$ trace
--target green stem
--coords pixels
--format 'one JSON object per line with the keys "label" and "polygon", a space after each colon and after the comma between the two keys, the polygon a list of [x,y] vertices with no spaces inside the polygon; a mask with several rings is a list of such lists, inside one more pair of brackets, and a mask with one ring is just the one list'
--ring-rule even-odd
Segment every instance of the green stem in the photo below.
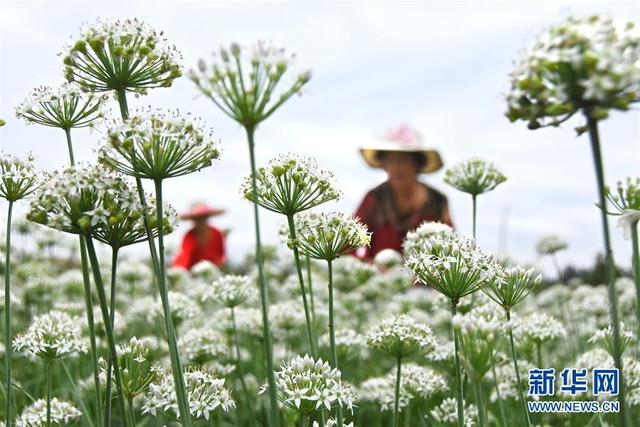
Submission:
{"label": "green stem", "polygon": [[[315,326],[316,323],[316,317],[314,301],[314,296],[312,284],[312,279],[311,260],[310,255],[305,255],[306,261],[307,282],[309,291],[310,301],[311,313],[312,321]],[[316,349],[317,347],[317,341],[316,343]]]}
{"label": "green stem", "polygon": [[5,285],[4,291],[5,329],[5,367],[6,389],[6,408],[5,417],[7,427],[11,427],[13,419],[11,414],[12,412],[12,401],[11,397],[12,393],[11,386],[12,349],[11,344],[11,304],[10,293],[11,289],[10,282],[10,269],[11,237],[11,225],[13,205],[13,201],[10,200],[8,207],[5,254],[5,269],[4,273]]}
{"label": "green stem", "polygon": [[501,420],[501,427],[507,427],[506,420],[504,409],[504,405],[500,393],[495,366],[495,360],[492,354],[491,362],[491,366],[492,374],[496,392]]}
{"label": "green stem", "polygon": [[[93,297],[91,291],[90,277],[87,256],[86,242],[84,236],[79,236],[79,240],[81,260],[85,306],[90,337],[91,359],[94,377],[94,384],[96,396],[96,415],[97,421],[96,425],[100,425],[102,421],[102,401],[98,366],[97,361],[98,361],[93,308]],[[74,155],[70,129],[65,129],[65,133],[67,142],[69,158],[71,166],[75,165]]]}
{"label": "green stem", "polygon": [[102,276],[100,272],[99,263],[91,236],[87,236],[86,240],[88,253],[92,269],[100,306],[110,352],[113,363],[114,374],[118,396],[119,408],[123,417],[126,419],[126,413],[124,405],[124,396],[119,367],[113,332],[110,321],[109,309],[108,309]]}
{"label": "green stem", "polygon": [[636,292],[636,312],[638,324],[638,335],[640,338],[640,257],[638,229],[638,221],[634,221],[634,222],[630,224],[631,229],[632,245],[632,262],[634,277]]}
{"label": "green stem", "polygon": [[51,364],[50,360],[45,362],[46,378],[46,423],[47,427],[51,427]]}
{"label": "green stem", "polygon": [[401,371],[401,362],[402,358],[397,356],[395,388],[394,401],[393,423],[393,427],[398,427],[399,423],[399,397],[400,393]]}
{"label": "green stem", "polygon": [[591,144],[593,157],[597,180],[599,204],[603,209],[599,209],[601,215],[605,254],[606,258],[608,282],[608,294],[611,322],[613,333],[614,352],[613,356],[615,365],[619,372],[619,377],[620,381],[618,399],[620,403],[619,419],[621,427],[626,427],[629,423],[626,407],[625,390],[625,379],[623,373],[620,332],[618,316],[618,309],[617,294],[615,286],[615,264],[611,247],[606,209],[605,186],[605,182],[603,164],[601,155],[600,144],[597,121],[589,116],[590,112],[585,111]]}
{"label": "green stem", "polygon": [[128,105],[126,95],[126,89],[122,89],[116,90],[116,93],[120,109],[122,119],[126,121],[129,117]]}
{"label": "green stem", "polygon": [[536,361],[539,369],[543,369],[544,368],[543,364],[541,348],[541,343],[539,342],[537,342],[535,343],[536,347],[536,354],[537,358]]}
{"label": "green stem", "polygon": [[129,422],[132,427],[135,427],[136,425],[135,415],[135,411],[132,397],[128,397],[129,415]]}
{"label": "green stem", "polygon": [[270,405],[269,416],[269,427],[278,427],[278,406],[276,394],[275,374],[273,363],[273,357],[272,340],[268,317],[268,300],[266,278],[265,279],[260,231],[259,216],[256,193],[257,195],[256,170],[254,148],[254,133],[255,127],[248,125],[245,128],[247,135],[249,149],[252,181],[253,200],[256,243],[256,260],[258,268],[262,314],[263,332],[263,339],[269,388]]}
{"label": "green stem", "polygon": [[562,273],[558,262],[555,253],[552,253],[551,256],[552,261],[557,274],[557,279],[559,283],[563,283],[562,277]]}
{"label": "green stem", "polygon": [[192,423],[189,411],[188,397],[184,380],[182,365],[180,360],[176,334],[173,323],[165,277],[164,243],[163,228],[163,205],[162,184],[162,180],[155,180],[157,225],[158,243],[158,284],[163,308],[165,324],[168,340],[172,370],[181,420],[183,425],[189,427]]}
{"label": "green stem", "polygon": [[[110,285],[110,324],[113,331],[114,328],[115,311],[116,287],[116,283],[118,248],[116,247],[112,247],[112,259]],[[107,368],[106,395],[105,426],[111,426],[112,404],[112,389],[111,384],[112,362],[111,358],[109,355]]]}
{"label": "green stem", "polygon": [[310,351],[315,360],[317,357],[317,349],[315,345],[315,341],[312,330],[312,323],[310,315],[310,311],[308,306],[302,270],[298,248],[296,242],[296,232],[293,214],[289,214],[287,217],[290,235],[293,242],[293,251],[300,288],[304,307],[308,338]]}
{"label": "green stem", "polygon": [[235,312],[233,307],[231,307],[231,318],[233,333],[233,338],[236,355],[237,366],[237,370],[245,398],[249,414],[250,425],[255,426],[254,414],[251,401],[251,397],[248,391],[244,378],[244,374],[242,366],[241,358],[238,335],[235,317]]}
{"label": "green stem", "polygon": [[[329,322],[328,326],[329,328],[332,363],[335,369],[339,369],[339,366],[337,354],[337,349],[335,339],[335,329],[333,287],[333,273],[332,260],[327,260],[328,270],[328,280],[329,302]],[[343,427],[343,418],[342,405],[337,405],[337,417],[338,427]]]}
{"label": "green stem", "polygon": [[[452,325],[454,341],[455,366],[456,374],[457,407],[458,423],[458,427],[464,427],[464,403],[462,383],[462,379],[459,356],[459,351],[458,332]],[[457,309],[457,301],[451,300],[451,306],[452,320],[454,316],[455,317]]]}
{"label": "green stem", "polygon": [[[516,386],[518,390],[522,408],[526,422],[527,427],[531,426],[527,405],[522,388],[522,384],[518,367],[517,359],[517,355],[512,330],[510,330],[509,333],[511,350],[513,362],[515,370],[517,384]],[[508,323],[511,318],[509,311],[506,311],[506,316]]]}
{"label": "green stem", "polygon": [[484,410],[484,406],[482,400],[481,382],[471,381],[473,382],[473,386],[475,398],[479,416],[479,427],[484,427],[486,424],[485,414]]}
{"label": "green stem", "polygon": [[477,208],[477,195],[473,194],[472,195],[472,229],[474,241],[476,238],[476,228]]}

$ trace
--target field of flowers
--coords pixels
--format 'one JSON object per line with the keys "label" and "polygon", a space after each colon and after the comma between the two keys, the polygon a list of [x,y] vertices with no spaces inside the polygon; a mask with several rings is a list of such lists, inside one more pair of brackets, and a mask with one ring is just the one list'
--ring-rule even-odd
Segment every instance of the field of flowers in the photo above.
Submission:
{"label": "field of flowers", "polygon": [[[530,129],[559,125],[576,115],[585,121],[576,131],[590,140],[598,186],[593,216],[599,214],[609,282],[600,285],[544,280],[534,268],[494,257],[476,243],[476,203],[507,179],[494,165],[474,157],[448,169],[444,182],[469,195],[473,229],[456,231],[441,223],[426,223],[407,235],[403,255],[387,249],[367,263],[351,255],[355,249],[369,244],[371,236],[362,222],[348,214],[318,210],[320,205],[340,197],[339,183],[313,160],[289,154],[264,162],[253,155],[260,125],[301,90],[312,77],[309,71],[294,73],[289,53],[262,42],[249,49],[235,44],[220,49],[211,65],[202,60],[185,74],[177,48],[141,20],[98,21],[83,28],[61,57],[66,81],[60,88],[37,87],[15,111],[28,124],[48,126],[69,154],[69,163],[54,172],[37,171],[32,157],[0,156],[0,195],[7,220],[1,252],[3,333],[0,417],[4,426],[161,426],[165,425],[262,426],[571,426],[640,425],[640,326],[640,269],[637,226],[640,215],[640,180],[634,177],[613,187],[606,186],[598,125],[613,110],[625,111],[640,98],[640,38],[633,24],[598,16],[564,21],[542,34],[515,65],[507,101],[507,119],[527,122]],[[184,73],[217,108],[245,129],[251,172],[240,189],[254,213],[256,249],[239,268],[226,272],[205,261],[188,271],[168,268],[164,237],[173,230],[177,214],[163,197],[163,183],[222,162],[218,143],[204,122],[182,111],[161,111],[151,107],[129,112],[128,97],[168,87]],[[618,216],[633,246],[633,277],[617,277],[609,240],[609,216]],[[581,378],[561,379],[575,390],[560,390],[561,371],[572,367],[588,371],[617,368],[620,382],[616,390],[579,390]],[[540,413],[528,411],[528,402],[586,400],[620,402],[618,412]],[[73,152],[74,128],[101,127],[102,140],[93,164],[76,164]],[[262,209],[282,214],[281,248],[262,246],[259,218]],[[555,368],[556,393],[532,392],[530,370]],[[538,254],[553,256],[568,244],[551,235],[538,243]],[[135,244],[148,246],[148,257],[138,260],[120,257],[120,249]],[[27,218],[14,218],[14,204],[27,205]],[[106,103],[118,104],[119,117],[104,113]],[[144,193],[143,180],[153,182],[154,194]],[[11,244],[17,233],[27,245]]]}

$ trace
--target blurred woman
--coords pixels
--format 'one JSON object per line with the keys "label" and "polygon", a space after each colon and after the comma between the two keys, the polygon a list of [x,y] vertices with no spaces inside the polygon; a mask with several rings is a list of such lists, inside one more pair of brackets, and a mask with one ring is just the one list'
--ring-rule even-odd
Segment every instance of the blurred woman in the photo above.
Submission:
{"label": "blurred woman", "polygon": [[417,176],[422,173],[430,173],[440,169],[443,165],[439,153],[435,150],[425,148],[417,131],[403,124],[387,133],[381,142],[375,145],[363,147],[359,150],[369,166],[383,169],[387,174],[387,180],[368,192],[359,206],[355,214],[368,228],[372,234],[371,247],[362,249],[356,255],[366,259],[372,258],[383,249],[393,249],[402,253],[402,243],[408,231],[415,229],[424,221],[437,221],[453,226],[450,215],[446,196],[420,181]]}
{"label": "blurred woman", "polygon": [[180,219],[193,221],[193,227],[185,234],[179,251],[173,262],[173,266],[189,269],[200,261],[205,260],[210,261],[218,266],[222,266],[225,262],[226,258],[224,236],[221,230],[207,222],[210,217],[221,215],[225,211],[222,209],[213,208],[203,203],[198,203],[193,205],[189,211],[180,215]]}

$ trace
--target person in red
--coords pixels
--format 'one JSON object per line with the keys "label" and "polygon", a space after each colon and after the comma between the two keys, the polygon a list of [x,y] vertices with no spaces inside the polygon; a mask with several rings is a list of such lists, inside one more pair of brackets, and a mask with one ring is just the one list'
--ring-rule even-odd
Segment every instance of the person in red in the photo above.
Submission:
{"label": "person in red", "polygon": [[193,205],[189,211],[180,215],[180,219],[193,221],[193,227],[185,234],[179,251],[173,262],[173,267],[183,268],[189,270],[200,261],[205,260],[210,261],[218,266],[222,266],[225,262],[226,258],[224,236],[221,230],[213,226],[208,223],[208,218],[222,214],[224,210],[211,207],[203,203],[198,203]]}
{"label": "person in red", "polygon": [[443,164],[440,155],[436,150],[426,149],[423,144],[418,132],[406,125],[402,125],[389,131],[378,144],[362,147],[360,151],[364,159],[369,166],[383,169],[387,174],[387,180],[368,192],[354,214],[366,225],[372,234],[370,247],[360,249],[355,255],[365,259],[370,259],[383,249],[392,249],[402,253],[402,243],[408,231],[413,230],[426,221],[437,221],[453,226],[450,215],[446,196],[417,179],[419,174],[433,172],[441,168]]}

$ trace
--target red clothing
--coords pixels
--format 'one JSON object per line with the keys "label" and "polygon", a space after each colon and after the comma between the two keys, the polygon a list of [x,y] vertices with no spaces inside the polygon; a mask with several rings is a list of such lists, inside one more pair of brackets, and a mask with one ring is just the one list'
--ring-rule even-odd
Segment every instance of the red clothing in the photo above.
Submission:
{"label": "red clothing", "polygon": [[195,229],[189,230],[184,236],[180,250],[173,262],[173,266],[188,269],[200,261],[204,260],[208,260],[219,266],[225,263],[225,257],[224,236],[220,230],[208,224],[209,236],[204,246],[199,245],[197,239]]}
{"label": "red clothing", "polygon": [[450,218],[446,196],[434,189],[423,184],[427,190],[427,199],[422,207],[403,216],[398,213],[394,205],[390,185],[386,181],[367,193],[355,214],[367,227],[372,234],[370,247],[366,248],[363,258],[373,258],[379,251],[389,248],[402,253],[402,243],[408,231],[415,229],[422,223],[426,221],[438,221],[453,226]]}

